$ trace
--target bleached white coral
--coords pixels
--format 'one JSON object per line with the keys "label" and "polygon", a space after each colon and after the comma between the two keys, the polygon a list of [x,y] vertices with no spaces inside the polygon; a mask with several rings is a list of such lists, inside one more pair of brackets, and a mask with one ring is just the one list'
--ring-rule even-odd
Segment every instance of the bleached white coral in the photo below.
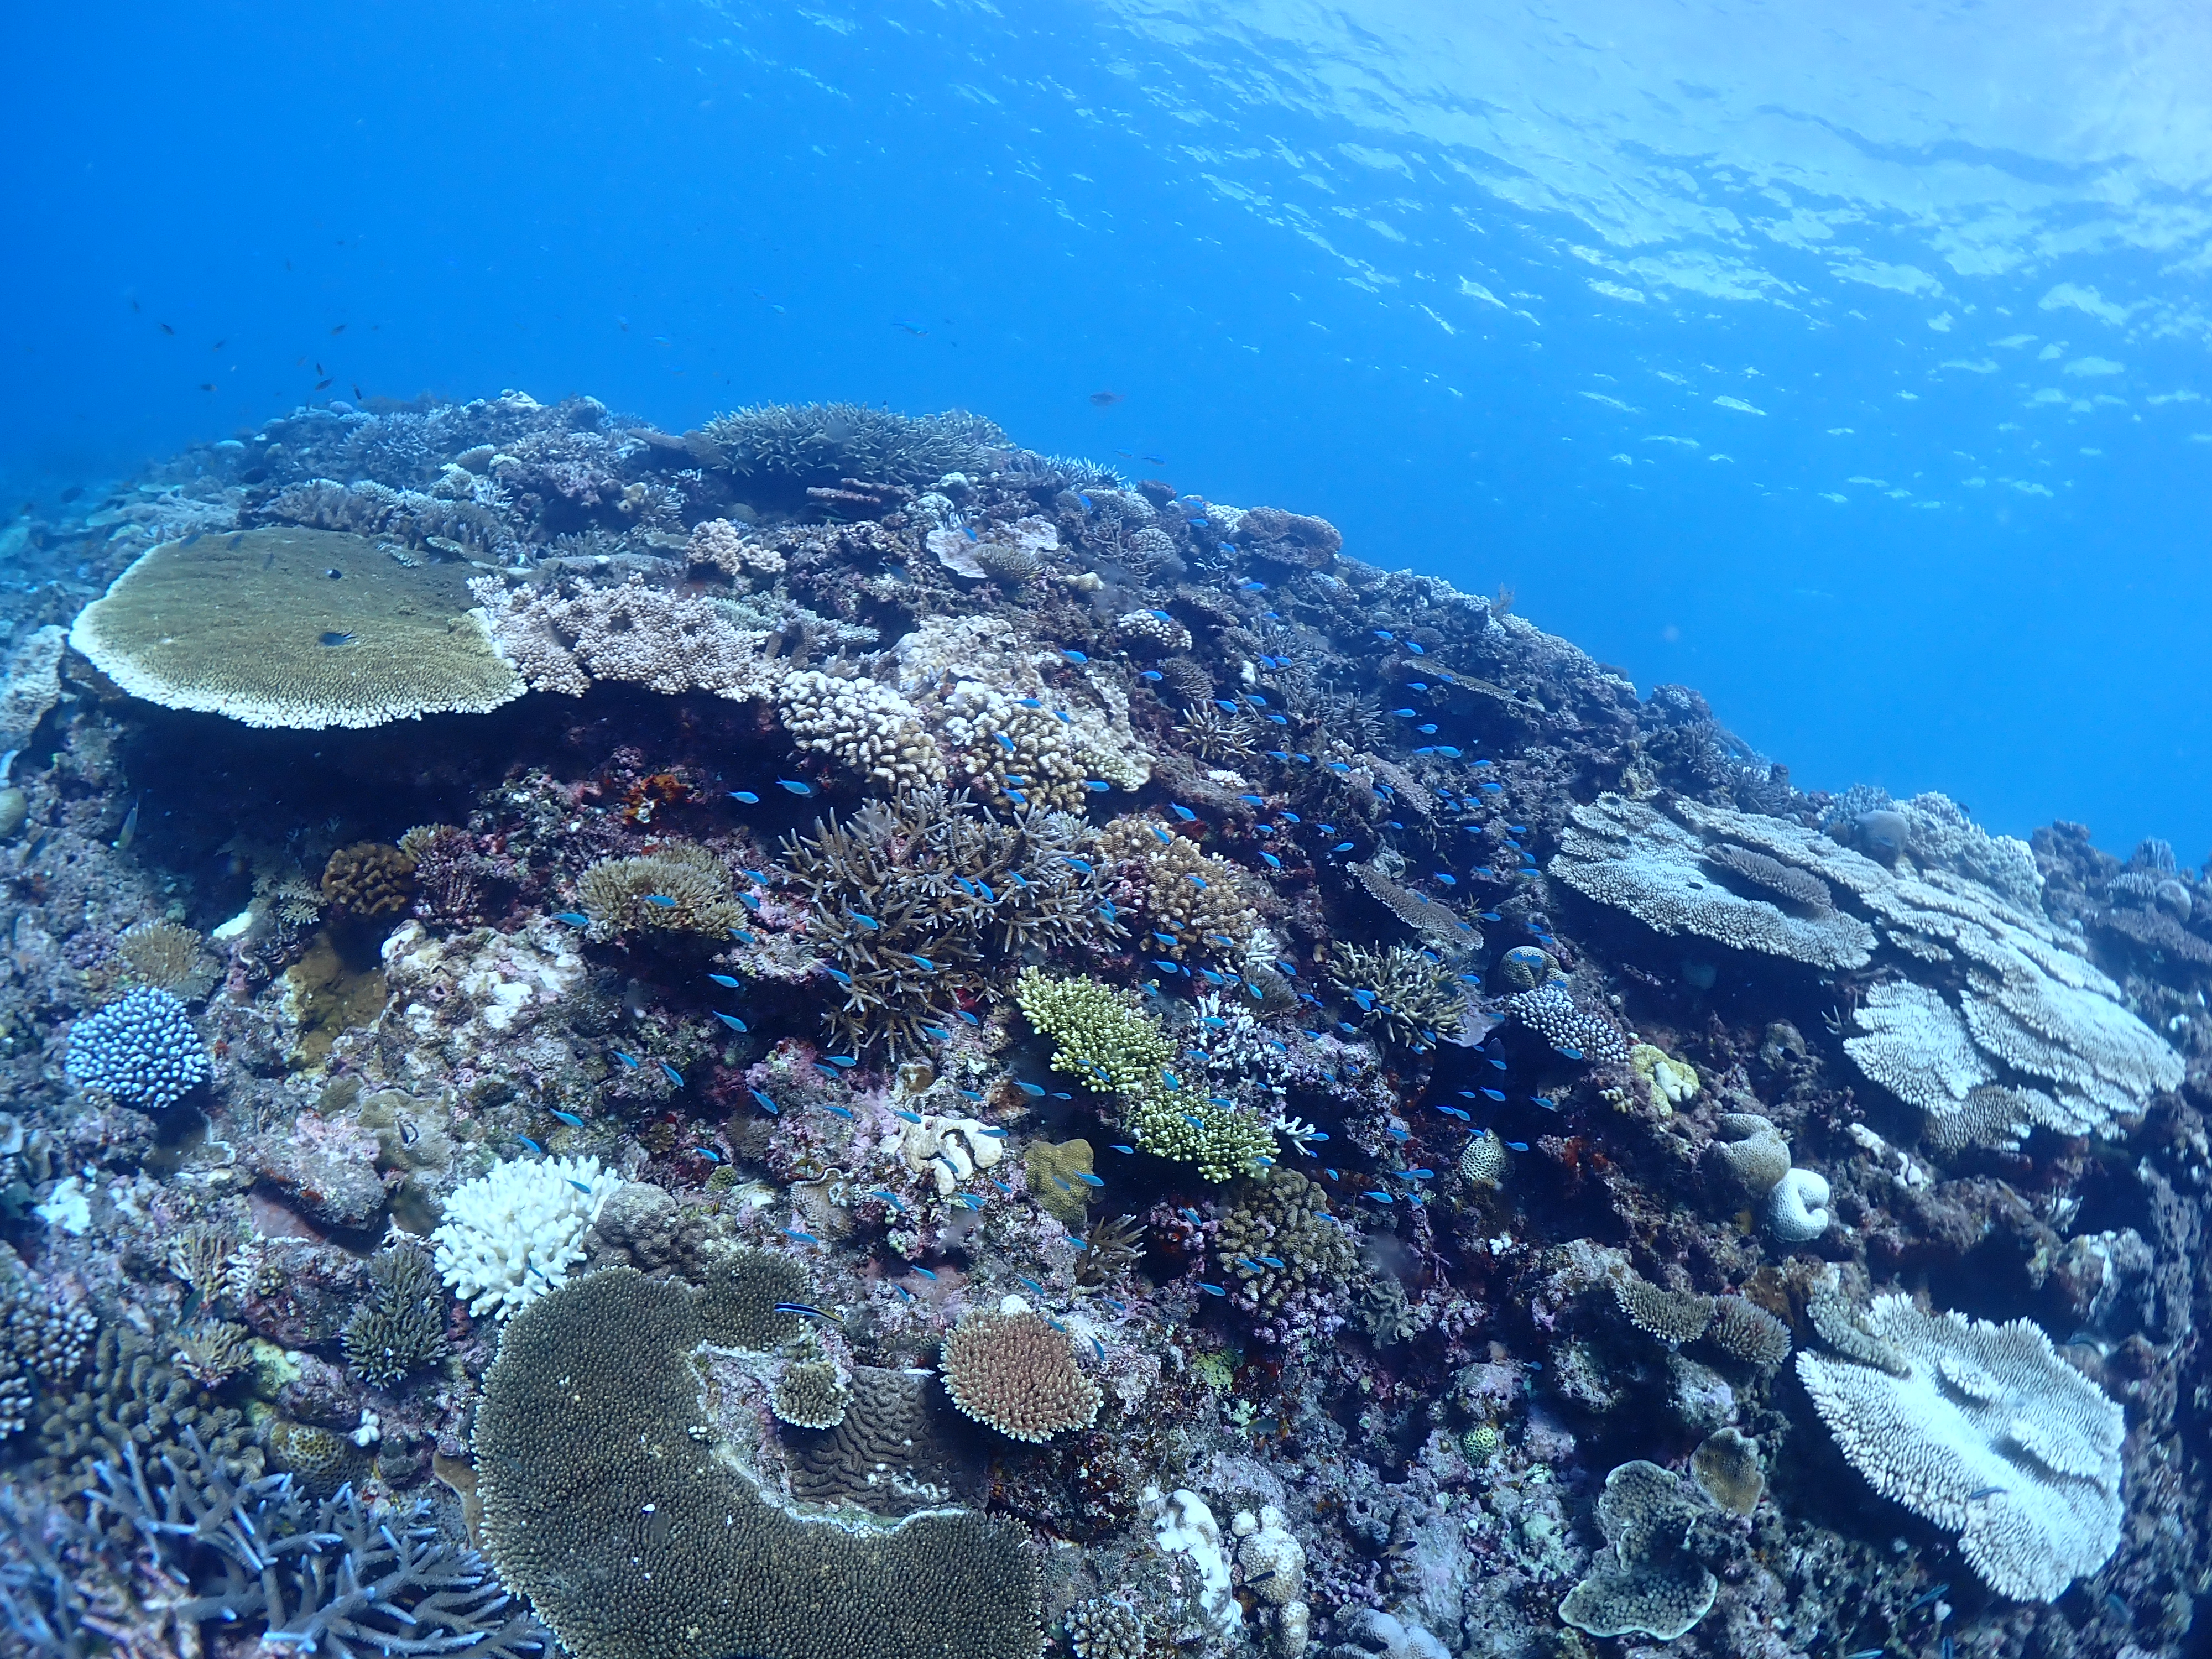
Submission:
{"label": "bleached white coral", "polygon": [[1826,1206],[1830,1195],[1830,1182],[1816,1171],[1792,1167],[1778,1181],[1768,1194],[1768,1223],[1777,1237],[1788,1243],[1804,1243],[1820,1237],[1830,1226],[1830,1214]]}
{"label": "bleached white coral", "polygon": [[1931,1316],[1900,1294],[1879,1297],[1858,1323],[1892,1369],[1808,1352],[1797,1355],[1798,1373],[1841,1451],[1877,1491],[1960,1537],[1960,1551],[1991,1589],[2021,1601],[2054,1601],[2073,1580],[2100,1570],[2117,1547],[2124,1506],[2120,1492],[2124,1423],[2122,1408],[2059,1358],[2042,1328],[2023,1319],[2000,1325],[1950,1312]]}
{"label": "bleached white coral", "polygon": [[607,1199],[624,1183],[594,1158],[507,1161],[456,1189],[445,1205],[445,1223],[431,1233],[434,1263],[444,1280],[477,1316],[489,1311],[503,1320],[539,1296],[568,1282],[568,1268],[582,1256],[582,1239]]}
{"label": "bleached white coral", "polygon": [[788,675],[776,687],[775,698],[781,719],[799,748],[828,755],[871,781],[896,788],[945,780],[944,762],[915,707],[894,688],[875,681],[835,678],[810,669]]}
{"label": "bleached white coral", "polygon": [[1153,1524],[1156,1539],[1162,1553],[1187,1555],[1198,1577],[1198,1602],[1209,1619],[1224,1632],[1235,1630],[1242,1622],[1243,1611],[1234,1595],[1230,1558],[1224,1546],[1221,1531],[1209,1505],[1194,1492],[1180,1488],[1170,1496]]}
{"label": "bleached white coral", "polygon": [[1004,1156],[1004,1141],[979,1120],[923,1113],[919,1121],[907,1126],[900,1143],[900,1158],[912,1171],[931,1173],[939,1196],[948,1196],[977,1170],[994,1167]]}

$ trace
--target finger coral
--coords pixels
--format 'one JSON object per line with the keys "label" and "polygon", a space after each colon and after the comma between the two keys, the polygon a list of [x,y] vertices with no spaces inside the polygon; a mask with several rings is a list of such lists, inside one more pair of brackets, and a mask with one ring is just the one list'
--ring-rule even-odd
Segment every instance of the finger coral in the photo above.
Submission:
{"label": "finger coral", "polygon": [[1370,951],[1349,944],[1339,944],[1331,955],[1328,969],[1332,983],[1355,1000],[1361,1013],[1360,1024],[1380,1029],[1401,1047],[1421,1049],[1460,1030],[1465,1003],[1458,980],[1449,969],[1408,946],[1394,945],[1383,951]]}
{"label": "finger coral", "polygon": [[874,681],[836,678],[813,670],[787,674],[775,687],[775,701],[781,718],[799,748],[829,756],[874,786],[892,791],[909,785],[943,781],[945,764],[917,710],[896,689]]}
{"label": "finger coral", "polygon": [[1128,868],[1138,884],[1137,911],[1145,927],[1173,940],[1159,949],[1177,961],[1190,954],[1234,960],[1242,955],[1260,921],[1245,887],[1248,877],[1238,866],[1205,853],[1187,837],[1168,835],[1164,841],[1155,819],[1133,815],[1115,819],[1099,835],[1100,854]]}
{"label": "finger coral", "polygon": [[1053,1069],[1076,1078],[1090,1088],[1118,1096],[1121,1117],[1139,1145],[1156,1155],[1195,1164],[1206,1180],[1222,1182],[1276,1152],[1273,1134],[1246,1111],[1221,1103],[1171,1069],[1176,1052],[1155,1021],[1123,994],[1097,981],[1078,978],[1054,979],[1029,968],[1016,986],[1016,999],[1031,1024],[1056,1042]]}
{"label": "finger coral", "polygon": [[413,859],[396,846],[367,842],[337,848],[326,863],[319,885],[325,902],[336,909],[362,919],[374,919],[395,915],[405,909],[413,897]]}
{"label": "finger coral", "polygon": [[976,1309],[965,1315],[941,1346],[940,1370],[953,1403],[963,1413],[1015,1440],[1040,1443],[1069,1429],[1088,1428],[1103,1402],[1100,1390],[1083,1372],[1069,1335],[1033,1311],[1004,1312]]}
{"label": "finger coral", "polygon": [[122,1104],[149,1113],[161,1112],[206,1079],[210,1070],[204,1048],[181,1003],[167,991],[141,987],[75,1024],[70,1033],[65,1068],[71,1081],[81,1087],[99,1091]]}

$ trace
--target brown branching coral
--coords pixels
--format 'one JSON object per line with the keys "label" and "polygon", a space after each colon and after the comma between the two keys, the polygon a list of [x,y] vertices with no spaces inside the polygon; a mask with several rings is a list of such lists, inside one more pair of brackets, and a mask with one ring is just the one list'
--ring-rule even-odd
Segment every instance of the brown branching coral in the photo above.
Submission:
{"label": "brown branching coral", "polygon": [[1025,950],[1065,953],[1122,932],[1100,911],[1107,894],[1103,874],[1088,857],[1091,835],[1079,818],[1035,806],[1000,817],[984,812],[962,793],[930,784],[872,802],[846,819],[824,818],[810,835],[787,837],[782,852],[786,879],[805,898],[809,942],[849,978],[842,1001],[825,1016],[843,1042],[855,1048],[882,1042],[895,1054],[924,1046],[923,1025],[941,1021],[957,993],[998,984],[1012,975]]}
{"label": "brown branching coral", "polygon": [[1091,1287],[1108,1284],[1134,1267],[1143,1255],[1144,1223],[1137,1217],[1127,1214],[1106,1218],[1091,1228],[1087,1237],[1088,1249],[1079,1253],[1076,1271],[1077,1283]]}
{"label": "brown branching coral", "polygon": [[1300,1296],[1322,1297],[1347,1280],[1356,1266],[1352,1246],[1331,1213],[1323,1188],[1294,1171],[1279,1169],[1235,1188],[1215,1241],[1215,1252],[1235,1301],[1248,1310],[1273,1314]]}
{"label": "brown branching coral", "polygon": [[1103,1402],[1099,1389],[1082,1371],[1070,1336],[1035,1312],[1006,1313],[979,1309],[965,1315],[941,1346],[940,1369],[953,1404],[964,1414],[1018,1441],[1041,1443],[1066,1430],[1089,1427]]}
{"label": "brown branching coral", "polygon": [[1204,853],[1187,837],[1168,834],[1149,817],[1131,814],[1111,822],[1099,836],[1099,854],[1121,866],[1138,885],[1134,897],[1145,928],[1174,939],[1161,953],[1180,959],[1188,954],[1232,958],[1241,956],[1260,921],[1248,893],[1246,873],[1237,866]]}
{"label": "brown branching coral", "polygon": [[380,1252],[370,1262],[371,1289],[368,1298],[342,1329],[342,1340],[348,1364],[357,1376],[376,1387],[392,1388],[413,1370],[438,1364],[449,1352],[445,1332],[446,1291],[431,1255],[419,1248],[401,1243]]}
{"label": "brown branching coral", "polygon": [[132,982],[168,991],[187,1002],[197,1001],[211,988],[218,971],[213,959],[204,951],[202,937],[196,930],[165,920],[136,925],[121,935],[117,946]]}
{"label": "brown branching coral", "polygon": [[179,1372],[204,1388],[213,1389],[248,1367],[252,1358],[250,1334],[243,1326],[229,1321],[202,1320],[184,1331],[170,1359]]}
{"label": "brown branching coral", "polygon": [[1370,952],[1353,945],[1335,945],[1328,968],[1332,982],[1360,1007],[1363,1024],[1379,1029],[1399,1045],[1417,1049],[1432,1046],[1437,1037],[1456,1032],[1463,1017],[1464,999],[1451,969],[1419,951],[1400,945],[1381,952]]}
{"label": "brown branching coral", "polygon": [[368,921],[393,915],[405,909],[413,898],[413,860],[399,848],[385,843],[364,842],[337,848],[325,865],[319,886],[325,903],[343,913]]}
{"label": "brown branching coral", "polygon": [[721,937],[740,922],[744,911],[732,895],[730,873],[710,851],[691,843],[669,842],[643,856],[599,860],[586,869],[578,881],[579,904],[590,920],[590,937],[601,941],[647,930]]}

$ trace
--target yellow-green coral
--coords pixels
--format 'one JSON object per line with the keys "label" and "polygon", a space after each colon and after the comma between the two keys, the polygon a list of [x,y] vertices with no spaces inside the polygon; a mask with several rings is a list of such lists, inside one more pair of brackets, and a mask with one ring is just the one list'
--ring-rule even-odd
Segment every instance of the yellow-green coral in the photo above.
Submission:
{"label": "yellow-green coral", "polygon": [[1195,1164],[1205,1179],[1218,1183],[1250,1170],[1277,1150],[1271,1133],[1249,1114],[1215,1104],[1204,1091],[1175,1074],[1176,1049],[1157,1023],[1126,994],[1088,978],[1049,979],[1034,968],[1024,970],[1015,989],[1018,1002],[1033,1026],[1056,1042],[1053,1069],[1077,1077],[1091,1087],[1121,1097],[1121,1117],[1137,1144],[1155,1155]]}
{"label": "yellow-green coral", "polygon": [[1670,1056],[1653,1044],[1638,1043],[1630,1049],[1631,1071],[1647,1084],[1654,1106],[1662,1116],[1670,1114],[1673,1107],[1688,1102],[1699,1092],[1700,1084],[1697,1071],[1692,1063]]}

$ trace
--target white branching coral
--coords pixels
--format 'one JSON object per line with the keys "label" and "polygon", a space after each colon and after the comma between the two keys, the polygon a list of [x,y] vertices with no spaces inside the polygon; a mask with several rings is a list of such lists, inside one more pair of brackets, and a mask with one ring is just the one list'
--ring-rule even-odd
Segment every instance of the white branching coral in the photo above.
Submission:
{"label": "white branching coral", "polygon": [[1842,1452],[1878,1492],[1959,1536],[1962,1553],[1992,1590],[2021,1601],[2052,1601],[2075,1579],[2098,1571],[2117,1548],[2124,1506],[2120,1492],[2124,1422],[2121,1407],[2060,1358],[2042,1328],[2023,1319],[2000,1325],[1950,1312],[1931,1316],[1900,1294],[1879,1297],[1856,1324],[1890,1368],[1806,1352],[1797,1355],[1798,1374]]}
{"label": "white branching coral", "polygon": [[507,588],[494,578],[480,578],[469,584],[495,647],[532,690],[581,696],[595,680],[640,683],[666,694],[702,689],[741,701],[768,695],[776,668],[763,649],[767,633],[740,627],[720,601],[673,593],[633,578],[618,587],[561,592]]}
{"label": "white branching coral", "polygon": [[893,687],[874,681],[836,678],[815,670],[788,674],[776,687],[775,700],[781,720],[799,748],[830,756],[872,783],[895,789],[911,785],[944,781],[944,762],[915,707]]}
{"label": "white branching coral", "polygon": [[477,1316],[491,1310],[501,1320],[568,1280],[569,1267],[582,1256],[582,1240],[608,1198],[624,1183],[589,1157],[503,1162],[485,1175],[460,1186],[446,1202],[444,1224],[431,1233],[434,1264],[445,1281]]}

